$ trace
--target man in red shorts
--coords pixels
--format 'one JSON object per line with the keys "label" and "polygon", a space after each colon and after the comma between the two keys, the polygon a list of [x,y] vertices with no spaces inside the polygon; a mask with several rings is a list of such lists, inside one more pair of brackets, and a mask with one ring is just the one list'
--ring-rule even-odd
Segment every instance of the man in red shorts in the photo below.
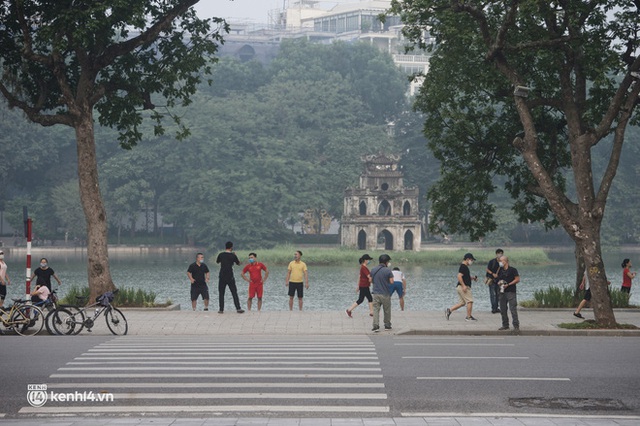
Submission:
{"label": "man in red shorts", "polygon": [[[245,281],[249,282],[249,286],[247,308],[250,312],[252,305],[252,300],[256,295],[258,299],[257,306],[259,312],[262,306],[263,288],[263,283],[267,280],[269,273],[267,267],[262,263],[257,261],[257,257],[256,253],[249,253],[249,262],[242,271],[241,276]],[[245,275],[249,272],[249,278]],[[262,275],[262,271],[264,271],[264,278]]]}

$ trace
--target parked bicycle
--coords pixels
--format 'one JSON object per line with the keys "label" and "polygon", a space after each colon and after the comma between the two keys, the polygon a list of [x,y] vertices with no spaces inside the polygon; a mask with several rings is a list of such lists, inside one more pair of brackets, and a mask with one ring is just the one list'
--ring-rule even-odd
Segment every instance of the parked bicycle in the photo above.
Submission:
{"label": "parked bicycle", "polygon": [[128,330],[128,323],[123,313],[118,309],[111,305],[118,291],[117,289],[112,292],[107,292],[97,298],[96,302],[85,307],[81,307],[78,312],[71,312],[67,309],[60,309],[56,310],[52,324],[54,329],[57,333],[69,335],[73,334],[77,334],[85,328],[90,332],[99,316],[104,314],[107,325],[112,334],[117,335],[126,335]]}
{"label": "parked bicycle", "polygon": [[6,330],[11,331],[24,336],[29,336],[38,334],[43,328],[45,320],[45,316],[40,308],[32,305],[30,301],[13,298],[14,303],[11,307],[0,308],[0,321],[2,325]]}
{"label": "parked bicycle", "polygon": [[45,301],[34,302],[33,305],[41,309],[45,315],[45,326],[48,333],[54,335],[59,333],[54,329],[53,322],[58,321],[60,317],[54,314],[58,311],[63,311],[67,316],[80,311],[80,307],[72,305],[60,305],[58,299],[56,290],[52,290],[50,295]]}

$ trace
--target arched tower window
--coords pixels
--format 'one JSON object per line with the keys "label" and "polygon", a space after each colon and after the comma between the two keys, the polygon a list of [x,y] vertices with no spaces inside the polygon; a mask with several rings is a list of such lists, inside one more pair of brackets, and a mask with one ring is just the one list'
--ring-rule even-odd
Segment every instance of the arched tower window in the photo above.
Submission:
{"label": "arched tower window", "polygon": [[365,201],[361,201],[359,205],[359,214],[363,216],[366,215],[367,215],[367,206]]}
{"label": "arched tower window", "polygon": [[391,206],[389,202],[387,200],[383,200],[380,204],[379,206],[378,213],[379,216],[389,216],[392,214],[391,210]]}
{"label": "arched tower window", "polygon": [[409,201],[405,201],[403,205],[403,214],[404,216],[408,216],[411,215],[411,204]]}
{"label": "arched tower window", "polygon": [[407,250],[413,250],[413,240],[414,236],[411,230],[407,230],[405,233],[404,238],[404,249]]}
{"label": "arched tower window", "polygon": [[381,231],[378,236],[378,243],[382,245],[384,245],[384,249],[387,250],[393,250],[394,248],[393,239],[393,235],[389,231],[385,229],[385,230]]}
{"label": "arched tower window", "polygon": [[358,234],[357,241],[358,249],[363,250],[367,249],[366,248],[366,240],[367,236],[365,231],[364,230],[360,230]]}

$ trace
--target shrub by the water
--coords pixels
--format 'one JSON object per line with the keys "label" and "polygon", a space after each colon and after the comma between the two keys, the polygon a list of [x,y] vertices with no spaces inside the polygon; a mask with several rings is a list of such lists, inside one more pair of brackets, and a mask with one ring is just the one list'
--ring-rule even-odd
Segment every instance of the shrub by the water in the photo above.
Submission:
{"label": "shrub by the water", "polygon": [[[125,287],[119,289],[119,290],[115,297],[113,304],[120,307],[150,307],[159,306],[155,302],[157,296],[155,292],[147,290],[129,288]],[[65,295],[61,300],[61,304],[78,304],[77,296],[88,298],[90,293],[88,287],[81,287],[74,286],[69,287]],[[160,305],[163,306],[168,304],[171,302],[167,301],[167,303]]]}
{"label": "shrub by the water", "polygon": [[[536,290],[534,293],[534,299],[526,301],[519,302],[520,306],[531,308],[571,308],[576,306],[576,301],[582,300],[584,292],[579,292],[576,296],[576,289],[568,287],[562,288],[552,286],[545,290]],[[609,291],[613,308],[626,308],[630,307],[628,294],[622,292],[616,289],[612,289]]]}

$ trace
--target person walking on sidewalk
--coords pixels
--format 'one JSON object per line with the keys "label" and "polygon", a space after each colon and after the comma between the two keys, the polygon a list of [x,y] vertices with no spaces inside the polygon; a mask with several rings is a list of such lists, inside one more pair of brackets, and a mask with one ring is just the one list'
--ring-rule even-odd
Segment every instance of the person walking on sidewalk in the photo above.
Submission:
{"label": "person walking on sidewalk", "polygon": [[371,283],[371,277],[370,272],[367,266],[372,258],[368,254],[364,254],[359,260],[360,265],[359,280],[356,290],[359,295],[357,301],[352,304],[346,311],[347,314],[351,319],[353,310],[363,302],[365,298],[368,300],[370,316],[373,316],[373,300],[370,289]]}
{"label": "person walking on sidewalk", "polygon": [[196,257],[196,261],[189,266],[187,271],[187,275],[191,284],[191,292],[190,292],[192,304],[192,308],[195,312],[197,305],[197,300],[200,295],[202,296],[204,303],[204,310],[208,312],[209,300],[209,294],[207,282],[209,281],[210,275],[209,267],[203,262],[204,258],[203,253],[197,253]]}
{"label": "person walking on sidewalk", "polygon": [[621,291],[630,294],[632,284],[632,280],[636,277],[636,272],[631,272],[630,270],[632,266],[630,259],[624,259],[622,263],[623,273],[623,277]]}
{"label": "person walking on sidewalk", "polygon": [[497,276],[500,268],[499,263],[499,258],[504,254],[503,250],[499,248],[495,252],[496,256],[492,259],[489,262],[486,269],[486,275],[485,282],[487,285],[489,290],[491,307],[491,312],[495,314],[500,312],[499,305],[499,288],[497,284]]}
{"label": "person walking on sidewalk", "polygon": [[394,277],[391,269],[389,268],[391,259],[386,253],[379,257],[379,265],[371,269],[373,301],[373,332],[378,332],[380,328],[379,325],[379,319],[380,307],[382,306],[384,313],[383,319],[385,330],[391,330],[391,305],[390,288],[394,281]]}
{"label": "person walking on sidewalk", "polygon": [[507,312],[507,306],[508,306],[512,319],[512,323],[515,330],[519,330],[519,322],[517,310],[517,302],[516,285],[521,281],[517,269],[509,265],[509,260],[507,256],[502,256],[499,260],[500,270],[498,274],[498,283],[500,286],[500,305],[502,321],[502,326],[499,330],[509,330],[509,320]]}
{"label": "person walking on sidewalk", "polygon": [[301,260],[302,252],[298,250],[294,254],[294,260],[289,263],[285,282],[285,286],[288,286],[289,306],[291,312],[293,309],[293,303],[294,297],[297,293],[299,309],[301,312],[303,308],[303,298],[304,292],[303,285],[304,283],[304,288],[309,289],[307,265]]}
{"label": "person walking on sidewalk", "polygon": [[[263,291],[264,283],[267,279],[269,275],[269,271],[265,265],[257,260],[257,253],[249,253],[249,262],[242,271],[241,276],[243,279],[249,283],[247,306],[248,311],[251,311],[252,303],[252,299],[257,296],[258,300],[256,305],[259,312],[262,306]],[[249,272],[249,278],[245,275]],[[265,272],[264,277],[262,274],[263,270]]]}
{"label": "person walking on sidewalk", "polygon": [[476,259],[474,257],[471,253],[466,253],[464,256],[457,275],[457,281],[456,290],[459,298],[459,302],[451,307],[446,309],[445,314],[446,319],[449,320],[451,313],[462,307],[466,306],[466,321],[478,321],[472,316],[473,298],[471,287],[472,281],[477,281],[477,276],[471,276],[469,266],[471,266]]}
{"label": "person walking on sidewalk", "polygon": [[220,265],[218,291],[219,289],[219,309],[218,313],[221,314],[224,312],[224,298],[227,285],[231,292],[233,300],[237,313],[244,313],[239,301],[236,284],[233,272],[233,264],[239,265],[240,262],[237,256],[233,251],[233,243],[229,240],[225,245],[225,251],[220,253],[217,257],[216,263]]}
{"label": "person walking on sidewalk", "polygon": [[403,272],[398,267],[394,267],[392,271],[394,277],[394,281],[391,287],[390,293],[392,296],[395,291],[398,294],[401,311],[404,311],[404,297],[406,293],[406,278]]}
{"label": "person walking on sidewalk", "polygon": [[[581,319],[585,319],[580,312],[590,302],[592,297],[590,289],[590,285],[587,271],[585,270],[580,286],[578,290],[585,291],[583,298],[574,312],[573,315],[574,316]],[[610,285],[610,281],[607,281],[607,285]]]}

